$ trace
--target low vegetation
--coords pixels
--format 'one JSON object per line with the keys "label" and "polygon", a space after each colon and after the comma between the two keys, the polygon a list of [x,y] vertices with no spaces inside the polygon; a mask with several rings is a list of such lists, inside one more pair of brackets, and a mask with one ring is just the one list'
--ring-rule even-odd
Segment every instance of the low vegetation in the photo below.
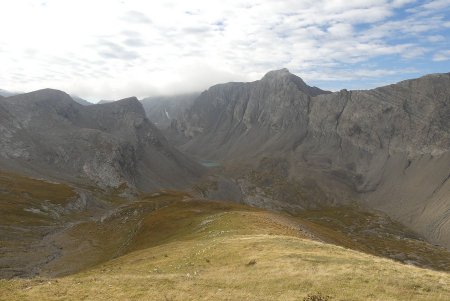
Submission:
{"label": "low vegetation", "polygon": [[[338,247],[289,236],[263,234],[259,235],[234,235],[224,234],[200,239],[178,241],[133,252],[87,271],[63,278],[0,281],[0,300],[7,300],[146,300],[302,300],[309,295],[319,292],[336,300],[447,300],[450,296],[450,281],[449,274],[420,269]],[[258,262],[250,267],[245,265],[255,257]]]}
{"label": "low vegetation", "polygon": [[18,175],[13,173],[0,172],[0,215],[2,219],[2,225],[10,225],[27,224],[44,225],[49,223],[52,218],[50,215],[40,214],[36,214],[44,209],[43,205],[49,207],[67,204],[71,200],[76,197],[75,191],[69,186],[65,184],[53,183],[47,181],[35,179]]}
{"label": "low vegetation", "polygon": [[[390,254],[397,250],[427,259],[420,263],[424,265],[441,265],[443,271],[450,258],[445,250],[433,249],[397,224],[384,220],[375,213],[363,213],[352,207],[310,210],[294,216],[260,209],[240,204],[196,199],[185,193],[173,191],[167,191],[139,196],[135,201],[125,202],[114,196],[105,196],[117,207],[98,217],[90,217],[91,211],[81,212],[85,217],[74,222],[27,209],[53,205],[65,206],[78,196],[70,186],[2,174],[1,215],[2,213],[1,268],[4,280],[0,280],[0,300],[233,300],[305,300],[309,301],[362,300],[450,300],[450,276],[448,272],[425,269],[379,257],[382,250]],[[24,271],[16,270],[20,262]],[[28,229],[39,229],[31,233]]]}
{"label": "low vegetation", "polygon": [[[306,210],[296,214],[304,223],[307,221],[313,222],[310,224],[311,229],[316,229],[317,233],[321,233],[326,241],[371,254],[390,258],[400,262],[416,265],[422,267],[450,272],[450,252],[444,248],[430,244],[418,235],[399,223],[392,220],[385,215],[377,212],[370,212],[364,211],[354,206],[345,206],[341,207],[333,207],[323,208],[319,210]],[[326,233],[322,231],[327,229]]]}
{"label": "low vegetation", "polygon": [[[309,231],[300,227],[295,217],[265,211],[238,204],[190,199],[187,195],[166,192],[126,205],[111,216],[86,228],[80,228],[71,234],[76,240],[81,234],[88,241],[100,248],[110,240],[121,241],[122,254],[104,256],[104,262],[68,276],[55,278],[12,279],[0,281],[0,300],[240,300],[448,300],[450,296],[450,274],[423,269],[333,245],[311,240]],[[133,218],[135,227],[133,231],[118,231]],[[86,253],[78,254],[78,260],[83,260]],[[102,227],[106,232],[98,232],[97,227]]]}

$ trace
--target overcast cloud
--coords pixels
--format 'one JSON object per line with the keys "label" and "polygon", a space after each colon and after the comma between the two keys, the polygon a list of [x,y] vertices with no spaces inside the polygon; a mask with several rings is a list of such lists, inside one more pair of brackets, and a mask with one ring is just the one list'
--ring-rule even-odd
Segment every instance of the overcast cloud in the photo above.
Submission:
{"label": "overcast cloud", "polygon": [[271,69],[287,68],[310,83],[327,89],[356,88],[368,88],[434,72],[450,72],[450,0],[427,1],[399,0],[264,1],[260,0],[198,0],[182,1],[97,0],[93,1],[45,0],[39,1],[1,0],[0,8],[0,88],[15,91],[29,91],[47,87],[59,89],[92,100],[121,98],[133,95],[142,97],[159,94],[172,94],[202,90],[213,84],[222,82],[255,80]]}

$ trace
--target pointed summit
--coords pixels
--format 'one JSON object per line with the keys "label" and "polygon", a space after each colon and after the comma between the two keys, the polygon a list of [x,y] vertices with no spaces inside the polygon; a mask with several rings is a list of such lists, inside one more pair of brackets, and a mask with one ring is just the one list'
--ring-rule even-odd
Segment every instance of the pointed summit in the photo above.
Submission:
{"label": "pointed summit", "polygon": [[293,74],[289,72],[290,71],[286,68],[284,68],[277,70],[273,70],[266,73],[262,79],[263,80],[273,80],[280,79],[288,77],[293,76]]}
{"label": "pointed summit", "polygon": [[142,104],[137,98],[133,96],[115,101],[111,101],[100,103],[100,102],[92,106],[92,110],[98,110],[102,112],[116,112],[113,114],[126,114],[132,112],[136,113],[143,118],[145,118],[145,111]]}
{"label": "pointed summit", "polygon": [[328,94],[332,92],[326,91],[316,87],[312,87],[306,84],[301,78],[296,75],[291,73],[287,68],[282,68],[282,69],[270,71],[264,75],[264,77],[260,80],[264,81],[277,82],[293,82],[297,86],[299,90],[310,96],[316,96],[322,94]]}

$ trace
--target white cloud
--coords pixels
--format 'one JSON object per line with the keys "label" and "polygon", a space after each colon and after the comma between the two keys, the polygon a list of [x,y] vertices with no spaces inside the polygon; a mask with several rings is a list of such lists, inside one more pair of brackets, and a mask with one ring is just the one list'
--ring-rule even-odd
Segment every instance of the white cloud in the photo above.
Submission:
{"label": "white cloud", "polygon": [[450,60],[450,50],[442,50],[444,51],[440,51],[433,56],[433,61],[445,61]]}
{"label": "white cloud", "polygon": [[[304,77],[337,78],[332,74],[340,74],[346,79],[348,64],[358,64],[380,56],[393,55],[408,59],[424,55],[433,50],[422,45],[420,38],[434,44],[443,41],[440,34],[428,34],[448,23],[441,15],[429,15],[442,9],[447,1],[429,1],[424,4],[409,0],[334,0],[276,1],[254,0],[172,0],[166,1],[122,0],[41,0],[5,0],[0,2],[0,9],[3,13],[0,19],[0,67],[0,88],[23,91],[51,87],[93,99],[115,99],[134,95],[142,97],[154,94],[178,93],[203,89],[214,83],[232,80],[254,80],[270,69],[286,67]],[[391,20],[397,9],[416,5],[406,17],[399,19]],[[374,77],[381,76],[382,72],[372,72],[360,67],[354,74],[370,74]],[[412,37],[404,41],[392,41],[393,36]],[[428,13],[426,19],[419,16],[424,10]],[[386,70],[375,65],[374,70]]]}
{"label": "white cloud", "polygon": [[438,42],[442,42],[446,40],[446,38],[444,36],[440,35],[432,35],[427,37],[428,41],[429,41],[433,43]]}
{"label": "white cloud", "polygon": [[442,12],[450,7],[450,2],[447,0],[429,0],[427,1],[423,1],[424,3],[416,7],[412,8],[411,8],[407,11],[411,12],[416,13],[421,16],[426,16],[432,14],[436,12]]}
{"label": "white cloud", "polygon": [[306,80],[335,81],[349,81],[357,79],[361,79],[380,78],[393,75],[404,74],[410,74],[418,71],[410,68],[398,70],[384,69],[373,69],[363,68],[358,70],[348,69],[342,69],[333,73],[331,72],[324,73],[320,72],[312,72],[307,76],[303,78]]}
{"label": "white cloud", "polygon": [[450,6],[450,4],[448,0],[436,0],[432,1],[429,1],[426,3],[422,5],[422,8],[429,10],[439,10]]}

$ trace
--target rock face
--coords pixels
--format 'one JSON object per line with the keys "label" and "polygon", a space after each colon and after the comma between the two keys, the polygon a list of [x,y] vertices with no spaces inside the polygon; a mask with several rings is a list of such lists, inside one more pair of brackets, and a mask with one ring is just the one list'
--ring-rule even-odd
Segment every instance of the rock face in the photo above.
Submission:
{"label": "rock face", "polygon": [[310,87],[298,77],[283,69],[270,72],[258,81],[250,83],[232,83],[217,85],[202,93],[178,120],[175,126],[178,132],[190,139],[180,147],[188,152],[201,158],[228,162],[252,162],[256,164],[264,157],[280,158],[288,162],[288,178],[313,178],[324,186],[339,188],[342,183],[358,194],[359,201],[373,208],[381,210],[435,242],[450,246],[450,74],[436,74],[366,91],[342,91],[333,93]]}
{"label": "rock face", "polygon": [[47,89],[0,99],[0,168],[20,172],[34,176],[66,180],[74,183],[93,184],[106,188],[123,187],[123,183],[132,188],[147,191],[164,187],[179,187],[187,184],[202,172],[202,168],[172,147],[153,124],[146,117],[143,107],[136,98],[130,98],[103,105],[82,106],[65,93],[55,90]]}

